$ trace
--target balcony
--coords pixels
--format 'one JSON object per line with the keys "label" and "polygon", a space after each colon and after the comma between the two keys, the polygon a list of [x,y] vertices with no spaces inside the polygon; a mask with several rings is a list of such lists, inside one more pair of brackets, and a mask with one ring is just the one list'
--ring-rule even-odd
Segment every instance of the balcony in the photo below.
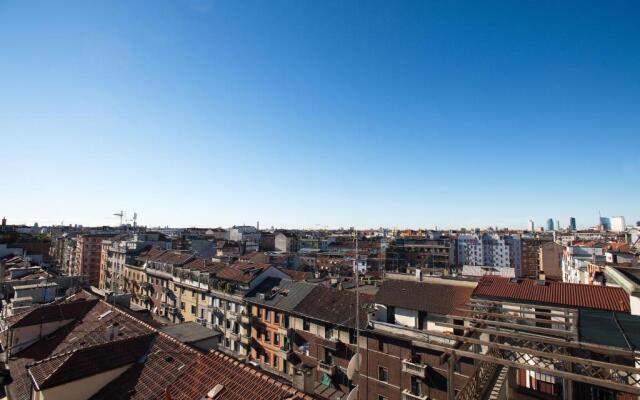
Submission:
{"label": "balcony", "polygon": [[422,378],[426,378],[427,365],[424,364],[414,363],[409,360],[402,360],[402,371],[415,376]]}
{"label": "balcony", "polygon": [[402,393],[402,400],[427,400],[429,396],[422,396],[414,394],[410,391],[408,389],[404,389]]}
{"label": "balcony", "polygon": [[283,326],[278,326],[277,331],[278,333],[289,337],[293,330],[292,328],[286,328]]}
{"label": "balcony", "polygon": [[325,373],[330,376],[334,375],[336,371],[336,366],[322,362],[318,362],[318,366],[317,367],[319,372],[324,373]]}
{"label": "balcony", "polygon": [[239,315],[238,321],[243,324],[250,324],[250,316],[245,312],[244,312]]}
{"label": "balcony", "polygon": [[370,323],[374,329],[382,333],[386,333],[411,339],[412,340],[448,345],[454,345],[456,341],[446,337],[446,333],[442,332],[436,332],[432,333],[428,331],[421,330],[396,324],[373,320],[369,320]]}

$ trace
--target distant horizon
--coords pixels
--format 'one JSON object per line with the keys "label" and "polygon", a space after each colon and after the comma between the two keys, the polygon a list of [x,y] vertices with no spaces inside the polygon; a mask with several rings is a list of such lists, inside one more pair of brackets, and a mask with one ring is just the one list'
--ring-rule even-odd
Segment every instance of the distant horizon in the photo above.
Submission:
{"label": "distant horizon", "polygon": [[[522,230],[526,231],[528,227],[524,223],[524,226],[498,226],[494,225],[476,226],[440,227],[442,226],[415,226],[411,227],[399,226],[378,226],[360,227],[352,226],[357,230],[375,230],[379,229],[402,230],[457,230],[464,229],[468,230],[479,229],[483,230],[488,229],[494,229],[501,230],[505,229],[514,230]],[[191,225],[187,226],[147,224],[141,222],[136,225],[150,229],[209,229],[222,228],[227,229],[237,226],[257,226],[257,224],[244,223],[226,224],[200,225]],[[7,225],[22,225],[32,227],[36,222],[41,227],[56,227],[81,226],[84,228],[100,228],[105,227],[118,228],[127,224],[120,225],[112,223],[110,224],[98,224],[66,223],[63,225],[59,223],[43,224],[36,220],[31,223],[19,222],[14,222],[7,216]],[[341,226],[327,226],[327,225],[308,227],[284,226],[278,226],[260,223],[260,230],[280,229],[303,230],[347,230],[353,227],[349,225]],[[597,227],[597,224],[589,225],[583,225],[577,224],[577,230],[585,230]],[[541,227],[545,228],[546,233],[546,220],[541,225],[534,222],[535,232]],[[627,226],[636,226],[636,220],[630,221],[625,216],[625,222]],[[568,216],[566,225],[561,223],[560,230],[567,230],[569,225]],[[556,219],[554,219],[554,224],[556,223]]]}
{"label": "distant horizon", "polygon": [[565,225],[572,215],[581,227],[597,224],[597,215],[625,215],[629,224],[640,219],[637,150],[640,146],[640,1],[523,2],[341,1],[302,2],[289,0],[279,2],[219,0],[68,2],[7,1],[0,2],[0,88],[0,132],[6,193],[0,197],[0,213],[11,215],[14,221],[53,224],[80,220],[89,225],[113,225],[118,210],[137,211],[145,225],[202,226],[262,221],[265,226],[300,227],[342,226],[525,227],[531,218],[541,227],[549,217]]}

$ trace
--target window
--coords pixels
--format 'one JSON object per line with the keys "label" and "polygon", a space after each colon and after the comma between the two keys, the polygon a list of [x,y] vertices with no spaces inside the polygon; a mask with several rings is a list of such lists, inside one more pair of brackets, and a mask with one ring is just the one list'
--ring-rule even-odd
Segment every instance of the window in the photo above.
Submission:
{"label": "window", "polygon": [[274,334],[274,343],[275,345],[279,345],[279,334]]}
{"label": "window", "polygon": [[195,305],[192,305],[191,307],[191,311],[192,315],[197,315],[197,310]]}
{"label": "window", "polygon": [[387,368],[379,366],[378,369],[378,380],[382,381],[383,382],[388,382],[388,372]]}
{"label": "window", "polygon": [[303,320],[303,330],[306,331],[310,331],[310,323],[307,319]]}
{"label": "window", "polygon": [[274,323],[279,324],[280,322],[280,317],[279,313],[275,312],[274,313]]}
{"label": "window", "polygon": [[183,302],[181,302],[180,305],[181,310],[185,310],[185,303]]}
{"label": "window", "polygon": [[204,301],[205,299],[205,295],[203,292],[201,295],[201,300]]}
{"label": "window", "polygon": [[264,337],[265,337],[265,341],[267,342],[271,342],[271,338],[270,333],[269,331],[266,331]]}
{"label": "window", "polygon": [[278,366],[278,357],[274,355],[273,358],[273,366],[277,368]]}
{"label": "window", "polygon": [[378,338],[378,351],[383,352],[384,352],[384,340],[383,342],[382,338]]}
{"label": "window", "polygon": [[386,397],[382,395],[378,395],[377,399],[380,400],[388,400],[387,397]]}
{"label": "window", "polygon": [[420,382],[417,377],[413,376],[411,378],[411,393],[416,396],[420,397],[421,395],[421,387]]}
{"label": "window", "polygon": [[353,330],[349,332],[349,344],[356,344],[357,339],[356,336],[356,332],[357,331]]}
{"label": "window", "polygon": [[269,310],[265,310],[264,312],[265,318],[264,316],[265,320],[265,321],[269,321],[270,319],[270,312]]}

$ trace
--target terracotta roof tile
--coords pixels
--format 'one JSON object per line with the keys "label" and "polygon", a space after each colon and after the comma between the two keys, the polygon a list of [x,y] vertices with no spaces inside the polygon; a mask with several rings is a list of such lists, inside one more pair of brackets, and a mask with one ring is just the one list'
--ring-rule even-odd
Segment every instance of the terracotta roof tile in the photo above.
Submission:
{"label": "terracotta roof tile", "polygon": [[305,394],[258,371],[247,365],[218,352],[212,352],[199,358],[197,362],[183,372],[181,376],[167,390],[167,399],[176,400],[197,400],[205,398],[208,392],[217,385],[221,385],[222,389],[214,399],[219,400],[237,400],[256,399],[267,400],[296,399],[314,399],[309,395]]}
{"label": "terracotta roof tile", "polygon": [[514,279],[491,276],[483,276],[479,282],[473,294],[474,297],[510,300],[518,302],[536,303],[581,308],[597,309],[624,312],[630,312],[630,299],[628,294],[621,288],[548,281],[543,285],[532,279]]}
{"label": "terracotta roof tile", "polygon": [[[356,293],[352,291],[340,290],[321,286],[317,286],[295,307],[294,312],[312,318],[339,325],[355,328]],[[360,293],[360,328],[363,329],[367,326],[367,319],[366,304],[372,302],[374,297]]]}
{"label": "terracotta roof tile", "polygon": [[30,365],[27,368],[37,386],[40,390],[53,387],[82,378],[131,364],[137,361],[146,354],[149,349],[155,334],[149,334],[108,342],[92,346],[77,348],[65,353],[58,354]]}
{"label": "terracotta roof tile", "polygon": [[473,292],[474,288],[445,284],[396,280],[389,279],[384,281],[375,297],[375,302],[384,305],[428,312],[444,315],[458,315],[462,313],[457,309],[461,307],[469,300]]}

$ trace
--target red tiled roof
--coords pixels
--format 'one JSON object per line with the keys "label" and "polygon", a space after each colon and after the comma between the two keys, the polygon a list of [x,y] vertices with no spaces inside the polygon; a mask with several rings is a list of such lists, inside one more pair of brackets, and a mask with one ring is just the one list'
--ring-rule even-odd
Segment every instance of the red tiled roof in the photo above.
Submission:
{"label": "red tiled roof", "polygon": [[237,262],[229,266],[216,271],[216,278],[244,283],[250,283],[257,275],[272,266],[270,265],[272,264],[247,262]]}
{"label": "red tiled roof", "polygon": [[158,248],[154,247],[147,251],[141,253],[136,259],[141,262],[150,261],[168,264],[179,265],[185,264],[194,258],[193,254],[188,252],[173,250],[165,250]]}
{"label": "red tiled roof", "polygon": [[197,258],[183,265],[183,269],[184,268],[206,272],[210,272],[214,273],[221,270],[221,269],[225,268],[225,264],[217,262],[214,262],[198,258]]}
{"label": "red tiled roof", "polygon": [[473,293],[473,297],[498,299],[582,308],[598,309],[623,312],[630,312],[630,297],[622,288],[548,281],[543,285],[532,279],[513,279],[494,276],[483,276]]}
{"label": "red tiled roof", "polygon": [[97,300],[82,300],[66,303],[45,305],[7,319],[11,327],[15,328],[50,322],[77,318],[83,315],[97,303]]}
{"label": "red tiled roof", "polygon": [[392,306],[444,315],[459,315],[462,313],[457,309],[462,307],[468,301],[472,294],[474,288],[445,284],[407,281],[390,279],[383,282],[375,298],[376,303]]}
{"label": "red tiled roof", "polygon": [[206,398],[207,393],[217,385],[222,385],[222,390],[216,395],[215,400],[237,400],[258,399],[262,400],[301,399],[310,400],[314,397],[303,393],[286,384],[280,382],[241,362],[217,352],[213,352],[199,357],[197,362],[183,372],[181,376],[167,390],[167,399],[176,400],[197,400]]}
{"label": "red tiled roof", "polygon": [[[95,354],[101,354],[100,347],[96,348],[110,342],[111,336],[106,333],[111,326],[115,325],[119,327],[115,340],[123,340],[132,339],[151,334],[156,338],[149,346],[148,355],[143,363],[135,363],[124,373],[101,389],[92,399],[103,400],[142,400],[163,398],[165,388],[179,376],[182,370],[189,367],[197,358],[199,353],[165,334],[158,331],[148,324],[102,301],[84,301],[94,306],[82,315],[77,316],[74,321],[60,328],[45,340],[41,340],[21,351],[12,355],[8,363],[12,373],[13,382],[9,385],[8,390],[12,399],[29,400],[31,393],[31,379],[27,372],[26,366],[45,359],[65,358],[64,354],[87,351],[89,360]],[[73,369],[84,376],[89,375],[93,365],[83,364],[85,367]],[[53,362],[46,368],[55,371]],[[73,298],[82,297],[82,292]]]}
{"label": "red tiled roof", "polygon": [[[308,317],[319,320],[339,325],[355,328],[356,300],[356,296],[355,292],[347,290],[340,290],[321,286],[317,286],[294,308],[294,314],[301,314]],[[371,303],[374,297],[361,293],[360,296],[360,321],[359,325],[362,330],[367,326],[367,319],[366,304]]]}
{"label": "red tiled roof", "polygon": [[149,334],[108,342],[97,345],[75,349],[65,353],[58,354],[30,365],[26,367],[40,390],[53,387],[79,379],[134,363],[147,353],[155,334]]}

